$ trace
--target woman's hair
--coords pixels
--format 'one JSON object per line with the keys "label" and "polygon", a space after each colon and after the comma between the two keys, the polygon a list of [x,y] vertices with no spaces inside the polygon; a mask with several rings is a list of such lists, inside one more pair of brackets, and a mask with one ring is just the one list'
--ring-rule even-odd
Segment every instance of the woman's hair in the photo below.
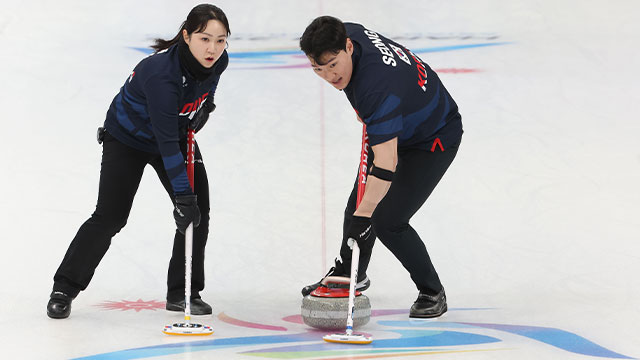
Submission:
{"label": "woman's hair", "polygon": [[342,21],[332,16],[321,16],[312,21],[305,30],[300,39],[300,47],[303,52],[317,63],[325,52],[336,54],[342,50],[346,50],[346,40],[347,38],[346,29]]}
{"label": "woman's hair", "polygon": [[200,32],[205,29],[209,20],[217,20],[221,22],[227,31],[227,36],[230,36],[230,29],[227,17],[223,11],[216,6],[209,4],[201,4],[196,6],[191,10],[186,19],[182,24],[179,31],[173,39],[167,40],[159,38],[154,39],[154,43],[151,47],[157,52],[164,50],[177,43],[182,37],[183,30],[186,30],[189,35],[195,32]]}

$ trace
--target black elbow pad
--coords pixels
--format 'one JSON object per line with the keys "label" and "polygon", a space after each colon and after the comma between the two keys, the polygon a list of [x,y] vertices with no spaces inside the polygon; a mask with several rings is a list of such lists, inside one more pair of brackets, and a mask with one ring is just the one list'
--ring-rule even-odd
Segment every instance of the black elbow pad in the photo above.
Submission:
{"label": "black elbow pad", "polygon": [[391,181],[393,180],[394,172],[392,171],[380,168],[374,165],[369,173],[369,174],[378,178],[385,181]]}

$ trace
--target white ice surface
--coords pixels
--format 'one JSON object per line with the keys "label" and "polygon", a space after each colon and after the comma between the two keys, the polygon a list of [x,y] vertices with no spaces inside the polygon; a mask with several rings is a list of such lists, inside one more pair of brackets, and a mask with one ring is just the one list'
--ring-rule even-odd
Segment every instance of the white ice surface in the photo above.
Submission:
{"label": "white ice surface", "polygon": [[[432,1],[428,2],[344,1],[226,1],[218,1],[231,21],[230,53],[296,49],[296,39],[313,18],[324,13],[361,23],[386,35],[421,35],[401,42],[413,49],[492,42],[504,45],[418,54],[436,70],[461,108],[465,132],[458,156],[431,198],[411,222],[425,241],[447,291],[450,309],[442,328],[461,322],[535,326],[565,330],[622,355],[640,358],[640,190],[640,98],[639,3],[635,1]],[[23,2],[3,1],[0,5],[0,115],[3,129],[0,143],[2,199],[0,206],[3,282],[0,288],[0,356],[9,359],[56,359],[81,357],[169,343],[183,344],[194,340],[169,337],[161,333],[162,327],[182,317],[162,310],[107,310],[96,305],[109,301],[163,301],[174,227],[169,200],[151,168],[144,176],[127,226],[115,238],[90,285],[74,302],[70,319],[58,321],[47,318],[45,309],[53,275],[77,229],[95,209],[101,152],[94,135],[111,101],[134,65],[146,55],[132,47],[146,47],[154,37],[171,37],[196,1],[27,1]],[[305,68],[264,69],[272,64],[233,57],[216,94],[218,108],[199,138],[211,185],[212,227],[207,250],[205,299],[214,305],[214,316],[197,319],[216,328],[211,340],[249,336],[299,334],[310,329],[282,318],[300,313],[300,288],[323,275],[338,249],[343,208],[357,167],[360,129],[346,98]],[[414,351],[456,351],[424,357],[455,359],[593,359],[523,336],[476,327],[460,331],[498,337],[500,343],[419,348]],[[417,293],[406,272],[384,247],[377,243],[368,273],[373,285],[367,292],[375,309],[408,309]],[[165,354],[166,359],[255,358],[241,353],[262,347],[247,345],[198,351],[182,345],[180,354]],[[406,313],[375,318],[362,329],[378,340],[399,337],[378,320],[407,321]],[[286,330],[256,329],[224,322],[225,315],[247,322],[280,326]],[[288,55],[271,59],[300,64],[305,60]],[[349,356],[351,348],[345,353],[314,354],[317,358]],[[477,69],[469,73],[451,73],[445,69]],[[292,345],[280,342],[262,348]]]}

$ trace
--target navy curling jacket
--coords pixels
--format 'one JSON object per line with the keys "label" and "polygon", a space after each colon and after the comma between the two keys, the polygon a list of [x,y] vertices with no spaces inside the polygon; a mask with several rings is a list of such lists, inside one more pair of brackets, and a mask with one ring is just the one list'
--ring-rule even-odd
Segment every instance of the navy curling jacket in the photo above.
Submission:
{"label": "navy curling jacket", "polygon": [[463,130],[460,116],[457,105],[434,71],[416,55],[403,46],[359,24],[345,23],[347,34],[354,44],[352,77],[344,92],[353,107],[366,125],[371,147],[398,137],[398,149],[423,149],[428,151],[443,150],[450,146],[457,146],[460,142]]}
{"label": "navy curling jacket", "polygon": [[180,65],[177,44],[167,49],[151,55],[144,59],[137,65],[113,100],[106,116],[105,125],[106,131],[119,141],[135,149],[150,153],[160,154],[175,195],[192,194],[186,171],[185,160],[180,150],[179,141],[183,141],[188,123],[207,98],[214,96],[220,76],[228,64],[228,55],[226,49],[214,65],[212,74],[203,81],[198,81]]}

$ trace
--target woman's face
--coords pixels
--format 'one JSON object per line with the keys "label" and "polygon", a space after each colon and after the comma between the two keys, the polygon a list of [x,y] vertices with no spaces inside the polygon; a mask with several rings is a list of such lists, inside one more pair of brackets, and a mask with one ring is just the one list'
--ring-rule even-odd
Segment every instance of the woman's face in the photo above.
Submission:
{"label": "woman's face", "polygon": [[211,68],[220,57],[226,46],[227,42],[227,31],[224,25],[218,20],[209,20],[205,29],[200,32],[194,32],[189,36],[186,30],[183,30],[184,41],[187,43],[192,54],[203,67],[207,68]]}

